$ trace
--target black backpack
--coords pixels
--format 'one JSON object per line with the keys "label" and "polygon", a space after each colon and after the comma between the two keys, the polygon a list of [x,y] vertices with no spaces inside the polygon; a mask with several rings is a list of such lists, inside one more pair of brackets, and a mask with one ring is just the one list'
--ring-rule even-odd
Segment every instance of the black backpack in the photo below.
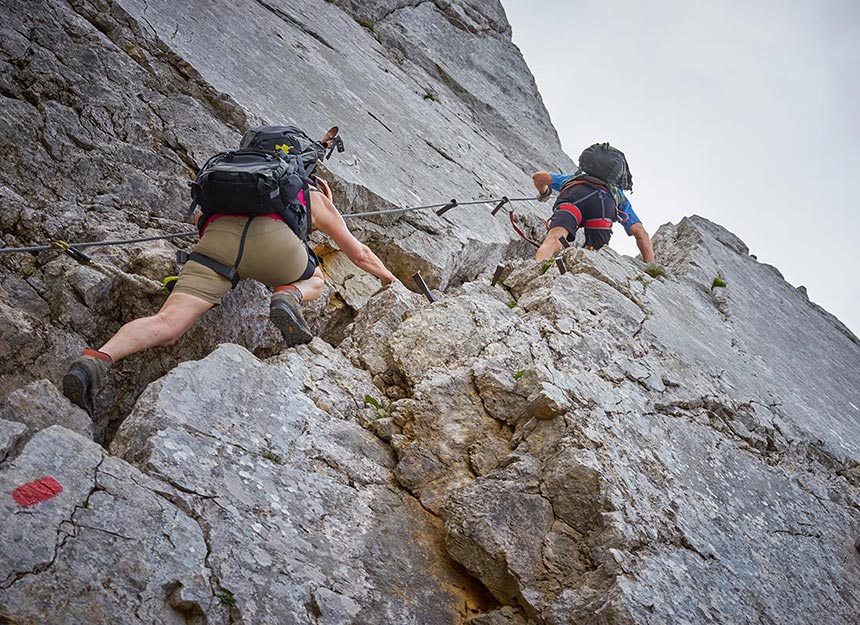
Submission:
{"label": "black backpack", "polygon": [[625,155],[619,150],[613,147],[608,143],[596,143],[585,149],[580,156],[579,163],[579,168],[586,174],[627,191],[632,191],[632,176]]}
{"label": "black backpack", "polygon": [[299,156],[281,152],[270,152],[257,149],[242,149],[215,154],[201,169],[191,186],[192,202],[188,215],[199,205],[203,213],[197,223],[201,231],[211,216],[218,213],[249,216],[275,213],[282,217],[300,239],[307,244],[311,229],[310,211],[305,205],[308,201],[308,179],[305,166]]}
{"label": "black backpack", "polygon": [[295,126],[263,126],[249,129],[242,137],[239,150],[217,153],[202,167],[191,187],[192,203],[187,213],[189,217],[198,205],[203,210],[197,226],[202,229],[213,214],[254,215],[274,213],[282,217],[300,239],[307,244],[312,228],[307,182],[313,181],[313,173],[319,161],[330,157],[333,151],[344,152],[344,147],[336,126],[330,129],[326,137],[332,142],[328,154],[323,143],[311,140],[307,134]]}
{"label": "black backpack", "polygon": [[[254,149],[269,152],[277,152],[289,156],[298,156],[301,160],[306,177],[312,176],[318,162],[326,157],[326,148],[321,143],[311,140],[307,134],[295,126],[264,126],[249,129],[244,135],[240,143],[240,149]],[[343,148],[339,146],[340,152]]]}

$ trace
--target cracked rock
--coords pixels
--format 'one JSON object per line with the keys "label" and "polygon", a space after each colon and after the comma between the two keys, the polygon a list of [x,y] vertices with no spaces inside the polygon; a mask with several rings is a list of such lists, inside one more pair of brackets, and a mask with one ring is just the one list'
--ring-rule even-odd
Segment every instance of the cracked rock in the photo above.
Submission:
{"label": "cracked rock", "polygon": [[[159,493],[166,488],[119,459],[107,456],[99,446],[64,428],[55,425],[36,434],[16,459],[0,467],[0,513],[5,520],[0,529],[4,553],[0,573],[0,614],[14,621],[65,624],[92,622],[96,615],[110,615],[113,623],[173,623],[178,616],[167,600],[165,587],[179,580],[186,596],[211,609],[210,623],[227,623],[212,602],[208,571],[205,567],[206,546],[198,525]],[[62,488],[60,493],[24,506],[10,495],[33,483],[50,477]]]}
{"label": "cracked rock", "polygon": [[230,591],[235,607],[248,622],[309,622],[318,617],[332,623],[360,622],[448,624],[464,603],[484,605],[469,580],[453,567],[442,545],[442,533],[437,520],[393,483],[394,459],[388,447],[354,420],[360,399],[374,389],[366,372],[351,371],[348,362],[331,348],[317,341],[264,363],[237,345],[223,345],[202,361],[185,363],[148,389],[118,433],[110,450],[181,492],[191,514],[207,529],[208,565],[221,587]]}

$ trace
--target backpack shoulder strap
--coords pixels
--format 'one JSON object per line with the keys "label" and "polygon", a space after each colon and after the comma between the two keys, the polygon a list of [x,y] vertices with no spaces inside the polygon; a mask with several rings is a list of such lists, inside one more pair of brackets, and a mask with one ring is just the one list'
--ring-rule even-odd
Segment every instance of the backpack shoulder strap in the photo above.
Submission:
{"label": "backpack shoulder strap", "polygon": [[582,175],[575,178],[562,187],[560,193],[576,185],[585,184],[602,189],[612,196],[613,194],[605,183],[594,177],[586,175]]}
{"label": "backpack shoulder strap", "polygon": [[306,211],[306,219],[307,223],[306,228],[306,238],[308,241],[313,230],[312,219],[312,203],[310,193],[310,185],[306,179],[302,192],[306,203],[305,209]]}

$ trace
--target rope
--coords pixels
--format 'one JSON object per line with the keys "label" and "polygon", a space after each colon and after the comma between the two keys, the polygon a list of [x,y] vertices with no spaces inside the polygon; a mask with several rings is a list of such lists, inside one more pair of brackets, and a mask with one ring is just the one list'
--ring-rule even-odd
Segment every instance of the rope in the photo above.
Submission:
{"label": "rope", "polygon": [[510,223],[519,236],[536,248],[540,248],[540,244],[539,244],[527,236],[516,224],[514,220],[514,214],[512,210],[508,212],[509,214]]}
{"label": "rope", "polygon": [[448,202],[444,203],[430,205],[402,208],[388,209],[376,211],[371,211],[358,213],[342,214],[344,219],[377,215],[408,212],[420,210],[440,208],[447,206]]}
{"label": "rope", "polygon": [[[386,214],[410,212],[420,210],[424,210],[442,208],[448,206],[449,202],[436,204],[412,207],[388,209],[376,211],[371,211],[358,213],[342,214],[344,219]],[[506,198],[493,198],[495,199],[477,200],[462,202],[458,202],[455,206],[467,206],[485,204],[494,204],[499,202]],[[518,198],[507,198],[507,202],[513,202],[532,201],[537,198],[531,197],[520,197]]]}
{"label": "rope", "polygon": [[148,295],[159,295],[163,293],[166,285],[141,275],[127,273],[113,266],[91,261],[85,264],[108,277],[128,282],[136,287],[138,291]]}
{"label": "rope", "polygon": [[81,265],[87,266],[109,277],[129,282],[142,292],[149,295],[161,294],[167,285],[136,274],[128,274],[112,266],[99,263],[76,248],[82,248],[135,243],[186,237],[197,234],[197,231],[189,232],[129,239],[109,240],[94,242],[69,243],[61,240],[51,241],[49,245],[14,248],[0,248],[0,253],[27,252],[43,251],[51,249],[56,249],[70,256]]}
{"label": "rope", "polygon": [[82,248],[117,245],[128,244],[158,240],[165,240],[186,237],[198,234],[196,230],[187,232],[174,234],[130,239],[110,240],[86,242],[74,243],[69,243],[59,240],[53,241],[48,245],[12,248],[0,248],[0,253],[10,253],[44,251],[51,249],[58,248],[65,252],[69,248]]}
{"label": "rope", "polygon": [[[73,256],[75,250],[91,247],[122,245],[160,240],[167,240],[195,236],[199,233],[194,230],[186,232],[164,235],[124,239],[120,239],[71,243],[60,240],[52,241],[47,245],[42,245],[22,247],[10,247],[0,248],[0,253],[19,253],[44,251],[52,249],[59,249]],[[435,204],[346,214],[342,215],[344,219],[358,218],[379,215],[443,208],[451,205],[451,202]],[[511,198],[503,197],[499,198],[467,201],[461,203],[455,201],[452,207],[488,204],[494,204],[502,201],[515,202],[534,201],[535,197],[525,197]]]}

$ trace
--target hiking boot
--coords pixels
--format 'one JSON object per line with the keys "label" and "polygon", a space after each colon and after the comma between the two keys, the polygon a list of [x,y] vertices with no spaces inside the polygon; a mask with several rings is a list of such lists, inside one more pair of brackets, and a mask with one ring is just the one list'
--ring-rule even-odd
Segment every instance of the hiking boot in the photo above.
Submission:
{"label": "hiking boot", "polygon": [[270,318],[274,325],[282,332],[287,348],[310,342],[313,337],[313,333],[301,313],[301,299],[300,292],[296,289],[282,289],[273,294],[270,305]]}
{"label": "hiking boot", "polygon": [[111,365],[110,361],[86,355],[80,357],[73,362],[62,380],[63,394],[74,404],[82,408],[93,418],[94,406],[93,402],[94,392],[100,386],[102,381],[106,376]]}

